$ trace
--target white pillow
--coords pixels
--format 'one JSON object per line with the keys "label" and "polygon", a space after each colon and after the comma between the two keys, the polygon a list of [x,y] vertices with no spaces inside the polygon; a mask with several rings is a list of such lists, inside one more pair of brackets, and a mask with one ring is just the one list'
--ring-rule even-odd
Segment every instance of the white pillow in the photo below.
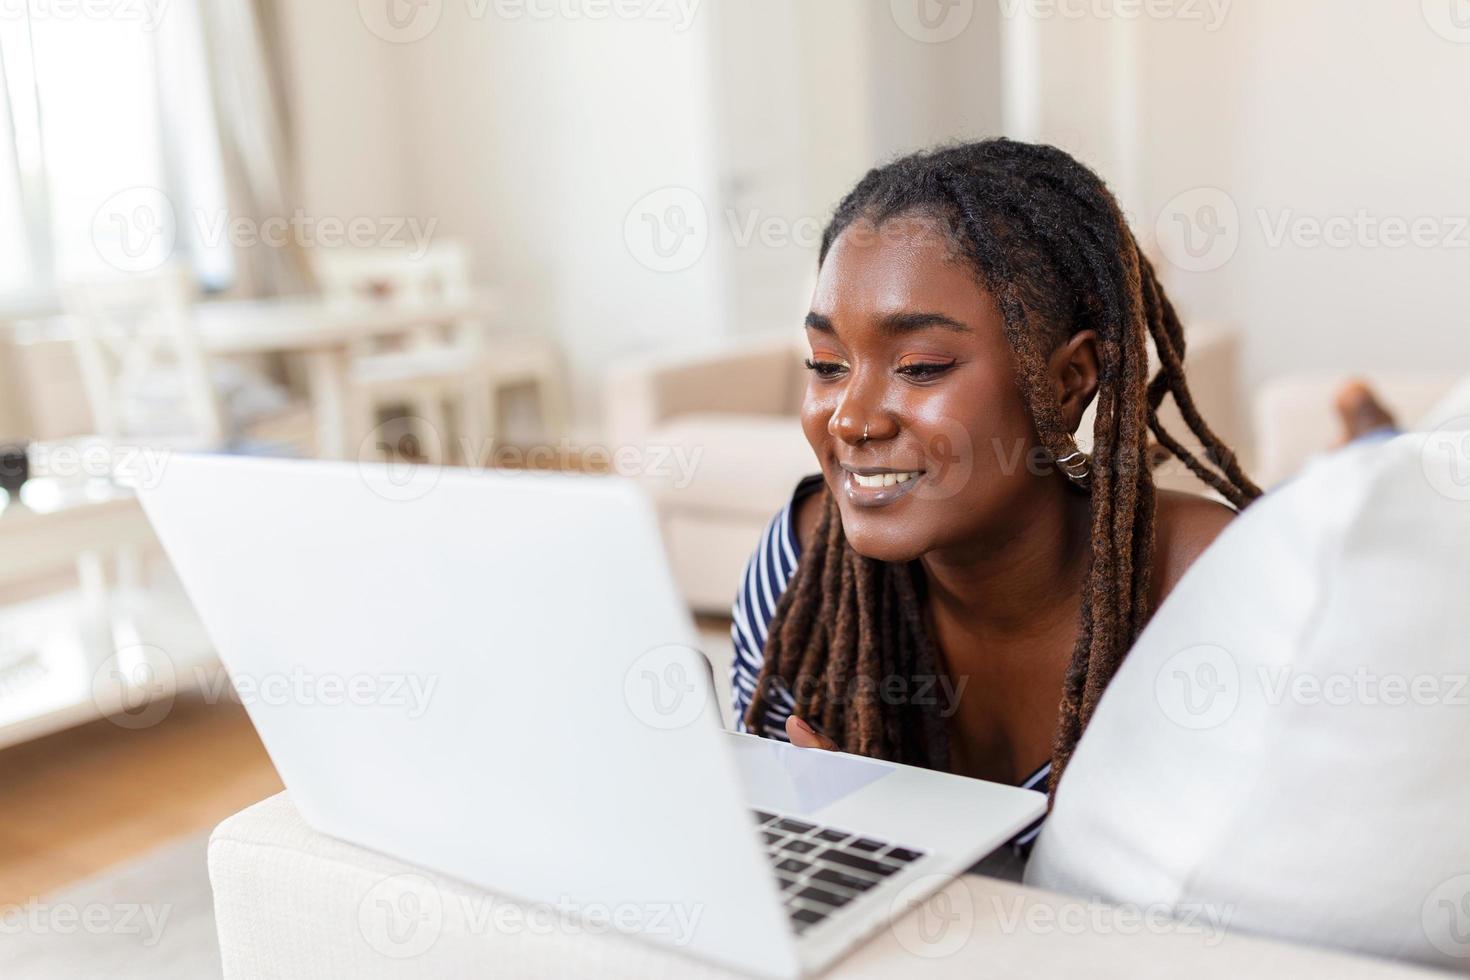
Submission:
{"label": "white pillow", "polygon": [[1027,883],[1106,901],[1176,908],[1229,928],[1470,971],[1470,432],[1407,435],[1323,457],[1293,482],[1251,506],[1193,566],[1151,622],[1111,684],[1074,756],[1027,871]]}
{"label": "white pillow", "polygon": [[1414,427],[1417,431],[1431,431],[1447,427],[1458,429],[1470,428],[1470,374],[1456,384]]}

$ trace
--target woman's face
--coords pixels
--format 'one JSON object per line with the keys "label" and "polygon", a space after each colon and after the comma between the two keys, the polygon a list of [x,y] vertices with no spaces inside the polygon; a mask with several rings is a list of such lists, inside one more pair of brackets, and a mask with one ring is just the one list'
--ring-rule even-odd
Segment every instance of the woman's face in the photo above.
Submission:
{"label": "woman's face", "polygon": [[984,540],[1015,522],[1023,511],[1015,507],[1045,479],[1057,479],[1031,457],[1038,441],[1016,378],[1015,364],[996,302],[935,222],[901,215],[876,228],[868,221],[854,221],[835,241],[822,265],[806,327],[814,365],[803,405],[803,429],[822,466],[827,485],[839,504],[846,539],[859,554],[886,561],[910,560],[937,549]]}

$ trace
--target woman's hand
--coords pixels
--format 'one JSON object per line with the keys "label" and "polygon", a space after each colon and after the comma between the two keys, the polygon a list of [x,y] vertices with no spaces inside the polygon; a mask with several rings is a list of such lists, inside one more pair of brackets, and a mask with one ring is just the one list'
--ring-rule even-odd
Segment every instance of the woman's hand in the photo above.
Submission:
{"label": "woman's hand", "polygon": [[790,715],[785,722],[785,729],[791,743],[799,747],[837,751],[840,749],[835,742],[819,732],[812,726],[804,720],[795,715]]}

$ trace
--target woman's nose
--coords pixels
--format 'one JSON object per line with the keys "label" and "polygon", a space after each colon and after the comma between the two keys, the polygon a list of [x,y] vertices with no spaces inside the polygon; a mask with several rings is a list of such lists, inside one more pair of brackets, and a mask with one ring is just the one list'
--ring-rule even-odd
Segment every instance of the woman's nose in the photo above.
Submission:
{"label": "woman's nose", "polygon": [[897,433],[898,427],[891,415],[881,409],[878,399],[874,397],[865,397],[865,393],[854,384],[849,386],[829,420],[828,429],[830,434],[852,445],[858,445],[868,441],[892,438]]}

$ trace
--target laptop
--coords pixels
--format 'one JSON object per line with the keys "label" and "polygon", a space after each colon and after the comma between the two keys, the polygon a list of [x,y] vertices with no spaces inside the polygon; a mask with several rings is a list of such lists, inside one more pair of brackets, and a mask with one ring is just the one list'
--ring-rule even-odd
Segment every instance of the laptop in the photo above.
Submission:
{"label": "laptop", "polygon": [[673,583],[651,504],[632,481],[610,476],[176,455],[140,499],[304,821],[324,833],[526,903],[550,904],[574,921],[614,922],[615,929],[748,974],[786,978],[821,971],[1035,820],[1046,805],[1040,793],[841,753],[808,750],[726,729],[697,631]]}

